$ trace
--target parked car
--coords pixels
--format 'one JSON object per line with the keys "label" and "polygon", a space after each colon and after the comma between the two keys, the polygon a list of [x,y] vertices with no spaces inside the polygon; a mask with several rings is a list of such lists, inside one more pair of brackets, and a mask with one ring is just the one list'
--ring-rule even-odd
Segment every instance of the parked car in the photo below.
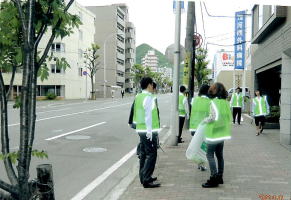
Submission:
{"label": "parked car", "polygon": [[[249,98],[250,98],[250,92],[248,87],[244,87],[246,88],[240,88],[242,89],[242,93],[246,92],[245,93],[245,96]],[[230,88],[228,91],[229,98],[230,97],[231,97],[232,94],[234,90],[234,88]]]}

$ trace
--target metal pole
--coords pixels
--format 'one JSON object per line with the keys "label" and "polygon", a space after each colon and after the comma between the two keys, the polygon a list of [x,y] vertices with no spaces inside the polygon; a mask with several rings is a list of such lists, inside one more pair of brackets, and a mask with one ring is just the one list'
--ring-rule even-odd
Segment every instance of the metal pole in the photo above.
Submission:
{"label": "metal pole", "polygon": [[87,102],[88,97],[87,99],[87,78],[88,74],[86,72],[86,94],[85,99]]}
{"label": "metal pole", "polygon": [[106,98],[106,81],[107,83],[106,76],[106,45],[107,37],[104,42],[104,46],[103,44],[104,50],[103,48],[104,52],[103,55],[104,61],[103,59],[104,64],[103,62],[104,70],[104,89],[103,87],[104,91],[104,98]]}
{"label": "metal pole", "polygon": [[179,145],[178,144],[177,136],[179,127],[179,123],[178,118],[179,118],[178,113],[178,105],[179,89],[178,91],[179,84],[179,80],[180,50],[180,34],[181,28],[180,30],[181,22],[181,2],[177,1],[175,24],[175,42],[174,59],[174,63],[173,84],[172,105],[172,109],[171,130],[171,134],[170,145],[175,146]]}

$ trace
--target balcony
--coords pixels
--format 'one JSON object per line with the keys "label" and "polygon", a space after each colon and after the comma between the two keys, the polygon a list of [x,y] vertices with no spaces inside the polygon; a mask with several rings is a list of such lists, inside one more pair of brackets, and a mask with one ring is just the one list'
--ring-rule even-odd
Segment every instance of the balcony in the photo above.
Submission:
{"label": "balcony", "polygon": [[117,65],[116,69],[123,72],[125,71],[125,66],[121,65],[122,64],[117,63]]}
{"label": "balcony", "polygon": [[117,75],[116,78],[116,82],[119,82],[124,83],[125,81],[125,77],[122,77]]}
{"label": "balcony", "polygon": [[125,56],[127,58],[135,58],[135,53],[126,53]]}
{"label": "balcony", "polygon": [[126,38],[135,38],[135,33],[133,32],[126,32]]}

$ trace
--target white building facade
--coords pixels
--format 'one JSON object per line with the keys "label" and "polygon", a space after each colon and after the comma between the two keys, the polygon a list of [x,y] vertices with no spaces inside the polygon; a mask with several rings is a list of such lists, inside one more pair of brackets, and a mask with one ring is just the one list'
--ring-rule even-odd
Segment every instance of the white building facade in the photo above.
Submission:
{"label": "white building facade", "polygon": [[[76,27],[70,36],[63,38],[56,38],[48,55],[53,53],[55,57],[62,58],[63,56],[69,64],[71,66],[64,71],[57,68],[55,61],[47,62],[47,66],[49,70],[49,76],[47,80],[42,81],[38,77],[37,97],[40,98],[45,97],[48,93],[52,93],[61,99],[77,99],[89,97],[91,87],[89,77],[87,79],[83,72],[87,70],[84,64],[83,54],[87,48],[89,48],[94,41],[94,36],[95,30],[94,21],[95,15],[75,1],[70,7],[69,12],[79,16],[82,22],[78,29]],[[21,91],[22,77],[22,73],[16,73],[13,89],[11,95],[14,97],[20,95]],[[50,35],[50,31],[42,37],[39,47],[39,51],[43,51],[48,41]],[[8,87],[11,75],[9,72],[4,75],[4,80],[6,87]]]}
{"label": "white building facade", "polygon": [[156,55],[154,50],[149,50],[146,55],[142,58],[142,65],[146,67],[148,67],[154,72],[158,72],[158,65],[159,61],[157,56]]}

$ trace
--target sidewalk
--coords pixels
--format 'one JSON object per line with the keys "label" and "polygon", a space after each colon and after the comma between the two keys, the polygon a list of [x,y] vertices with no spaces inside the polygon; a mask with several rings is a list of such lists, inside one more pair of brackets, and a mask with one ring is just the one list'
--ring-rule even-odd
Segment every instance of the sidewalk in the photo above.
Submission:
{"label": "sidewalk", "polygon": [[[140,183],[137,175],[119,200],[217,200],[247,200],[266,199],[291,200],[291,152],[279,144],[279,130],[264,130],[263,134],[259,136],[255,136],[255,127],[245,122],[241,125],[233,125],[233,135],[232,140],[225,142],[224,153],[225,166],[224,179],[225,184],[221,185],[217,188],[211,189],[202,188],[201,184],[205,182],[209,177],[209,169],[204,172],[199,171],[196,165],[190,161],[186,160],[185,152],[191,138],[189,132],[185,131],[182,136],[185,142],[176,147],[164,147],[165,154],[160,150],[154,177],[157,176],[162,185],[160,188],[144,189]],[[284,198],[279,197],[283,194]]]}

